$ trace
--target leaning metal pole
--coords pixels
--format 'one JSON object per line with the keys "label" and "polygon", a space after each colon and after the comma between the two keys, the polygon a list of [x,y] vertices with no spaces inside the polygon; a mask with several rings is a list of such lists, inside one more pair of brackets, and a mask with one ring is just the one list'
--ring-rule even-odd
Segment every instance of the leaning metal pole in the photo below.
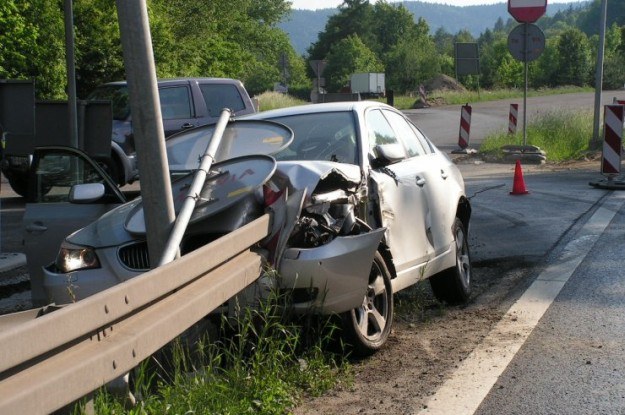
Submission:
{"label": "leaning metal pole", "polygon": [[174,226],[165,246],[163,254],[158,265],[159,267],[174,260],[178,253],[179,247],[202,189],[210,171],[211,166],[214,160],[226,127],[231,115],[231,110],[224,108],[216,125],[215,130],[208,146],[204,154],[201,159],[200,165],[194,177],[186,197],[175,221]]}

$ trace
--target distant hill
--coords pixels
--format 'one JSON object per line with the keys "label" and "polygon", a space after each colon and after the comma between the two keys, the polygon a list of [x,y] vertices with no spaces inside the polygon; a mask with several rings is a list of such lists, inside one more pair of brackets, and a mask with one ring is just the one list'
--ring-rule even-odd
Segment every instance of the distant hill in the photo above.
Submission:
{"label": "distant hill", "polygon": [[[420,1],[404,1],[404,6],[415,16],[415,20],[422,17],[426,20],[432,33],[442,27],[448,32],[454,34],[462,30],[468,30],[473,36],[477,37],[487,29],[492,29],[497,19],[501,17],[505,23],[511,17],[507,10],[507,2],[492,5],[470,6],[456,6],[427,3]],[[297,9],[293,10],[290,19],[278,25],[290,36],[293,47],[300,54],[304,54],[311,43],[316,42],[318,33],[324,29],[329,16],[337,12],[337,8],[330,8],[313,11]],[[547,14],[551,16],[561,10],[565,10],[570,7],[577,8],[585,6],[587,2],[575,3],[557,3],[548,5]]]}

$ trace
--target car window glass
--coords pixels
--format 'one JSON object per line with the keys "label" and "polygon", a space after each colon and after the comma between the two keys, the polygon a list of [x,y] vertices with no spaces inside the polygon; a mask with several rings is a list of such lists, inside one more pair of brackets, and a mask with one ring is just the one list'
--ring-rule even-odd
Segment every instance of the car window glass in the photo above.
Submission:
{"label": "car window glass", "polygon": [[384,110],[384,114],[393,127],[404,146],[409,157],[419,156],[425,154],[425,150],[416,135],[414,131],[404,117],[392,111]]}
{"label": "car window glass", "polygon": [[410,123],[408,123],[412,130],[414,131],[415,135],[420,142],[427,153],[431,153],[434,152],[433,146],[430,142],[426,137],[417,127]]}
{"label": "car window glass", "polygon": [[368,111],[366,115],[366,120],[369,133],[368,137],[369,143],[369,149],[372,150],[376,145],[391,144],[399,143],[398,142],[395,132],[381,112],[378,110]]}
{"label": "car window glass", "polygon": [[352,113],[348,111],[313,113],[284,117],[274,118],[272,120],[286,125],[294,131],[294,139],[290,146],[274,156],[277,160],[314,160],[331,161],[352,164],[358,164],[357,153],[357,139],[354,118]]}
{"label": "car window glass", "polygon": [[189,90],[186,86],[181,86],[177,87],[172,87],[160,88],[159,91],[161,110],[163,119],[183,119],[192,117]]}
{"label": "car window glass", "polygon": [[200,84],[200,89],[206,104],[210,117],[218,117],[224,108],[228,108],[234,112],[240,111],[245,109],[245,105],[237,87],[231,84]]}
{"label": "car window glass", "polygon": [[43,203],[62,202],[68,202],[70,190],[73,185],[91,183],[104,183],[105,187],[108,187],[100,173],[89,163],[82,159],[66,153],[52,153],[43,155],[38,162],[35,171],[35,202]]}

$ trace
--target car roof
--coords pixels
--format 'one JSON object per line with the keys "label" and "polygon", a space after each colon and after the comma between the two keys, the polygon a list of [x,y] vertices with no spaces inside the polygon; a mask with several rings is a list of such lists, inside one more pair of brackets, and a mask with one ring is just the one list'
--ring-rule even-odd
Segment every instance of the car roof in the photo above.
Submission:
{"label": "car roof", "polygon": [[[157,82],[159,86],[165,86],[169,84],[175,84],[183,82],[192,82],[194,81],[200,83],[212,83],[216,84],[221,83],[241,83],[241,81],[235,79],[229,78],[205,77],[180,77],[176,78],[166,78],[158,79]],[[103,86],[125,86],[127,83],[127,81],[114,81],[100,85]]]}
{"label": "car roof", "polygon": [[261,119],[272,118],[296,115],[330,112],[352,111],[361,112],[368,108],[376,107],[383,108],[392,109],[394,108],[383,103],[372,101],[346,101],[342,102],[338,102],[301,105],[266,111],[240,117],[240,118],[251,119]]}

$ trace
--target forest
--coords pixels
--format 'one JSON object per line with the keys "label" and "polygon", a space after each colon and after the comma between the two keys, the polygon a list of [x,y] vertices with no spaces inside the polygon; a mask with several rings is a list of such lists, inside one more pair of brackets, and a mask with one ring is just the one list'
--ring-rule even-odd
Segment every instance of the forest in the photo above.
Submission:
{"label": "forest", "polygon": [[[441,73],[455,77],[454,44],[458,42],[476,42],[479,48],[480,74],[463,76],[459,80],[468,88],[515,88],[523,85],[523,63],[511,57],[507,44],[508,33],[518,24],[511,19],[498,19],[493,26],[476,37],[464,29],[453,34],[440,27],[432,34],[427,21],[415,17],[402,3],[362,0],[345,0],[304,54],[298,55],[291,44],[288,35],[277,25],[289,17],[291,2],[281,0],[147,0],[155,62],[159,78],[184,76],[229,77],[242,80],[252,95],[273,89],[276,83],[286,84],[293,95],[308,96],[313,75],[308,64],[311,59],[326,59],[326,89],[331,93],[347,86],[351,72],[385,72],[387,88],[403,94],[415,91],[419,85]],[[63,0],[3,0],[0,8],[0,79],[34,79],[38,99],[66,99],[65,43]],[[601,0],[595,0],[579,7],[566,9],[540,19],[536,24],[545,32],[546,46],[541,56],[529,64],[530,88],[551,88],[561,86],[593,86],[598,45]],[[115,3],[109,0],[80,0],[73,3],[78,96],[83,97],[98,84],[125,78]],[[622,0],[608,0],[608,23],[606,33],[603,87],[607,89],[622,88],[625,82],[625,4]]]}

